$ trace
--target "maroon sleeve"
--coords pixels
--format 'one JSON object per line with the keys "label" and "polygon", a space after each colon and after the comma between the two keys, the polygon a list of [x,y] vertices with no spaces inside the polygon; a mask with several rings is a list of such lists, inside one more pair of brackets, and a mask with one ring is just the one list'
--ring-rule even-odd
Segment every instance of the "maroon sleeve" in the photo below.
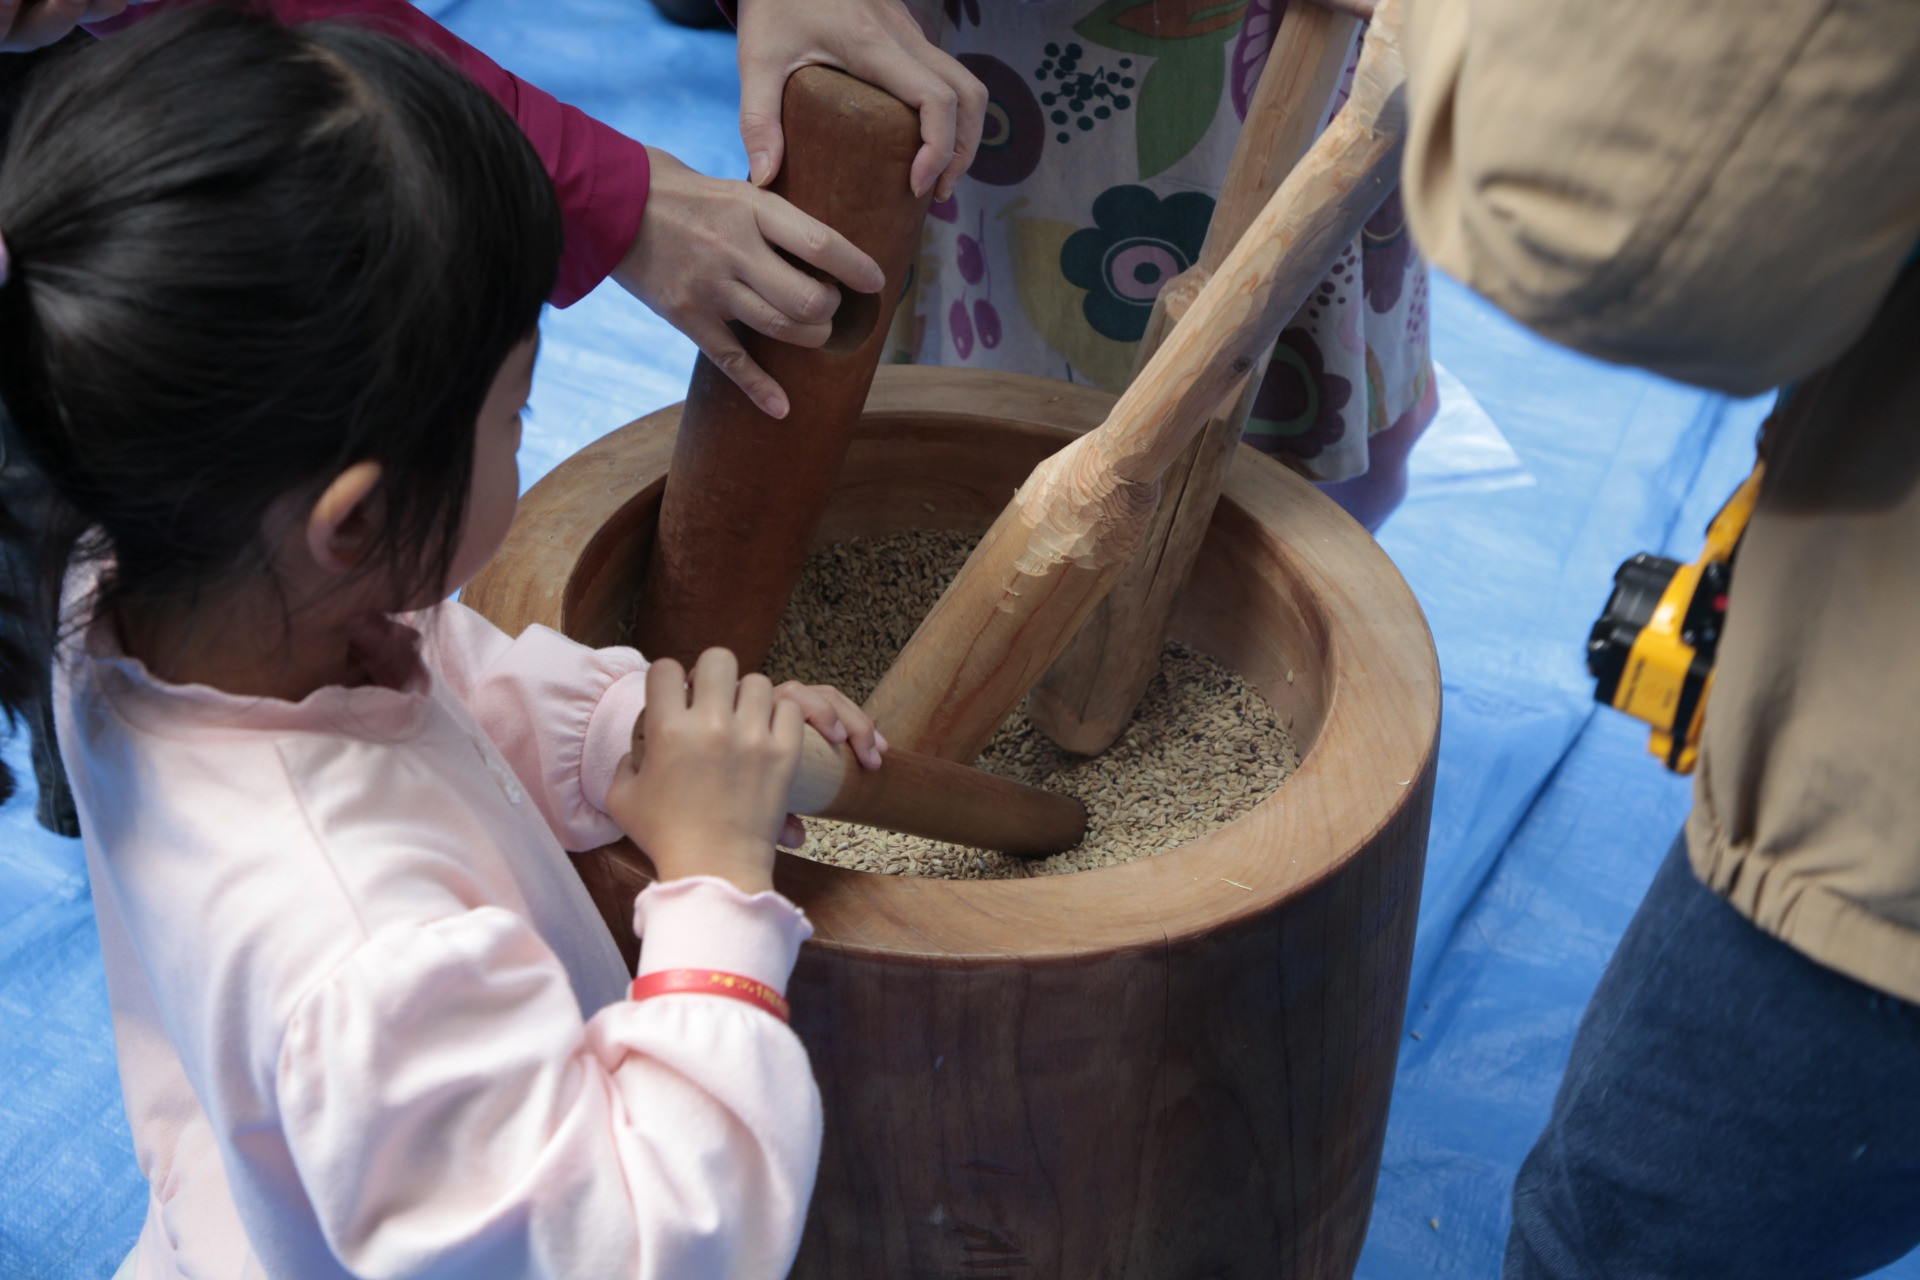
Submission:
{"label": "maroon sleeve", "polygon": [[[580,299],[611,273],[634,241],[646,205],[649,187],[649,159],[644,146],[511,74],[404,0],[272,0],[271,10],[288,23],[345,17],[446,57],[511,113],[541,158],[554,183],[563,212],[565,243],[552,303],[564,307]],[[182,0],[158,0],[132,6],[120,17],[87,26],[96,35],[105,36]]]}

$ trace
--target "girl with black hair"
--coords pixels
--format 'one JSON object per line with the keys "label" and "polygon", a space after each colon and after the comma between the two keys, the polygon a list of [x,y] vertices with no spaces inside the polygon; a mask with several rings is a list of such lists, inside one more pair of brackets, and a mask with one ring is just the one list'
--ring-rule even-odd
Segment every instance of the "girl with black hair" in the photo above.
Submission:
{"label": "girl with black hair", "polygon": [[[744,1277],[784,1275],[796,1248],[818,1153],[821,1113],[803,1048],[784,1024],[783,985],[809,925],[770,883],[803,718],[877,765],[884,744],[858,709],[831,689],[776,689],[712,650],[689,673],[625,649],[587,650],[539,627],[513,640],[446,598],[498,548],[516,499],[518,420],[562,243],[553,184],[510,117],[455,70],[392,39],[344,26],[291,27],[217,7],[162,16],[41,76],[18,110],[0,180],[0,396],[10,414],[6,449],[43,482],[32,538],[41,575],[13,603],[54,660],[54,708],[86,843],[130,1125],[153,1200],[129,1275]],[[661,879],[636,900],[642,974],[634,986],[564,854],[627,835],[651,854]],[[32,691],[33,645],[0,654],[0,696],[16,708]],[[637,769],[624,747],[644,708],[650,749]]]}
{"label": "girl with black hair", "polygon": [[[877,289],[883,281],[878,265],[843,236],[762,188],[771,175],[764,173],[752,184],[709,177],[692,170],[666,151],[640,143],[510,73],[405,0],[20,0],[0,6],[0,54],[0,94],[0,120],[11,110],[12,88],[53,41],[84,44],[91,36],[112,37],[162,13],[207,2],[234,4],[293,23],[338,19],[389,35],[438,55],[475,82],[510,113],[536,149],[559,197],[565,234],[560,264],[548,301],[566,308],[610,278],[686,334],[764,410],[777,418],[789,412],[785,392],[744,352],[736,323],[805,347],[825,342],[840,292],[795,265],[800,262],[859,291]],[[27,706],[42,825],[65,836],[79,835],[43,698]],[[12,490],[15,474],[0,468],[0,494]],[[948,153],[928,142],[927,162]]]}

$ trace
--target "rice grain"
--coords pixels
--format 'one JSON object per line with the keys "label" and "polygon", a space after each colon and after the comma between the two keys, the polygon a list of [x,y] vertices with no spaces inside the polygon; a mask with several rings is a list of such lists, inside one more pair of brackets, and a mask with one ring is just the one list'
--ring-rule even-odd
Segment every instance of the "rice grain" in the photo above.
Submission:
{"label": "rice grain", "polygon": [[[1295,746],[1276,713],[1250,684],[1212,658],[1172,641],[1131,725],[1105,754],[1091,758],[1065,753],[1038,732],[1020,709],[1008,718],[976,764],[989,771],[1082,799],[1091,818],[1086,839],[1075,849],[1044,859],[1027,859],[811,818],[803,856],[850,868],[910,876],[1001,878],[1064,873],[1141,858],[1186,843],[1240,816],[1274,792],[1299,763]],[[765,666],[772,679],[836,685],[858,702],[865,699],[977,543],[978,535],[942,530],[916,530],[831,544],[816,551],[806,564]]]}

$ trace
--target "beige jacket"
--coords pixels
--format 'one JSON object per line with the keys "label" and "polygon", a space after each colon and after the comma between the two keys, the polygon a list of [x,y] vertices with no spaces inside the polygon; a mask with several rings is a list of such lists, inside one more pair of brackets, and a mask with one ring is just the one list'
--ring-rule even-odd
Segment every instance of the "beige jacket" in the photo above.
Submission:
{"label": "beige jacket", "polygon": [[1688,838],[1695,871],[1755,923],[1824,964],[1908,1000],[1920,998],[1920,485],[1920,278],[1893,285],[1920,242],[1920,1],[1892,0],[1407,0],[1407,50],[1411,128],[1403,190],[1416,236],[1435,262],[1544,335],[1598,356],[1738,393],[1809,379],[1786,413],[1763,500],[1740,551]]}

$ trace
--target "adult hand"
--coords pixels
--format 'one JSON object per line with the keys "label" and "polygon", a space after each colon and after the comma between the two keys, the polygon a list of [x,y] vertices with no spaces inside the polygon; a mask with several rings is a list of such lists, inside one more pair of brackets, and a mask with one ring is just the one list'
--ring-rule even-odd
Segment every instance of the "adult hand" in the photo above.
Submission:
{"label": "adult hand", "polygon": [[894,95],[919,113],[923,145],[910,170],[910,183],[916,197],[932,189],[937,199],[946,199],[970,165],[980,140],[987,99],[985,87],[957,61],[932,44],[900,0],[740,0],[738,11],[738,52],[741,81],[741,133],[749,156],[751,181],[764,187],[779,170],[784,152],[781,111],[786,79],[804,65],[823,65],[842,69]]}
{"label": "adult hand", "polygon": [[876,292],[885,285],[884,273],[871,258],[838,233],[779,198],[748,183],[705,177],[659,149],[648,148],[652,170],[648,201],[635,242],[612,274],[625,288],[684,333],[770,417],[784,418],[790,405],[783,390],[746,352],[728,324],[735,320],[773,339],[814,348],[827,341],[840,296],[835,288],[782,259],[781,250],[862,292]]}
{"label": "adult hand", "polygon": [[59,41],[81,23],[98,21],[119,15],[127,8],[128,0],[0,0],[0,52],[20,52],[41,48]]}

